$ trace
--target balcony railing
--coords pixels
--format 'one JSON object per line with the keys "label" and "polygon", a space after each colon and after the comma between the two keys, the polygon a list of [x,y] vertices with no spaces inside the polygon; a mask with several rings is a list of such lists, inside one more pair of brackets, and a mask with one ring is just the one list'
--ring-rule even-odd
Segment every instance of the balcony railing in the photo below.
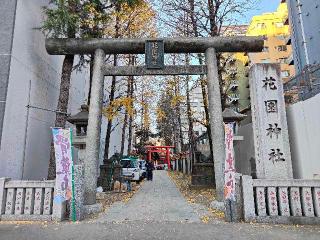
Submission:
{"label": "balcony railing", "polygon": [[292,54],[289,56],[288,57],[285,62],[286,64],[290,65],[294,65],[294,61],[293,54]]}
{"label": "balcony railing", "polygon": [[318,65],[314,65],[308,66],[298,75],[297,75],[284,84],[284,88],[286,100],[287,103],[290,104],[305,100],[314,96],[319,93],[320,93],[320,64]]}

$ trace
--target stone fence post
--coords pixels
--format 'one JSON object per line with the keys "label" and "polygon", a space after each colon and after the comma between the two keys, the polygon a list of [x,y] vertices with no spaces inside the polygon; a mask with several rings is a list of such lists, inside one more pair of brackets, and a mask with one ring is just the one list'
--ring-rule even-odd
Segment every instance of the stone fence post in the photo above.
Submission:
{"label": "stone fence post", "polygon": [[[74,202],[75,200],[75,206],[76,220],[79,221],[83,219],[84,217],[84,211],[83,207],[84,203],[84,170],[83,165],[79,164],[80,165],[74,165],[74,185],[75,197]],[[72,220],[72,210],[70,213],[70,217]]]}
{"label": "stone fence post", "polygon": [[4,215],[5,209],[6,199],[5,199],[6,197],[5,186],[4,186],[7,181],[11,179],[8,178],[0,178],[0,217],[3,213]]}
{"label": "stone fence post", "polygon": [[243,208],[244,218],[246,222],[248,222],[254,219],[255,215],[254,197],[253,186],[253,180],[251,176],[243,175],[242,178],[242,186],[243,204]]}

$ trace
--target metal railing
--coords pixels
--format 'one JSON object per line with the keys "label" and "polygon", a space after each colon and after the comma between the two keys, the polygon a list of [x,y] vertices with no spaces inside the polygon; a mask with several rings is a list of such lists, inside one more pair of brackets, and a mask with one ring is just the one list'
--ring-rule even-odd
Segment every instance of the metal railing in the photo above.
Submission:
{"label": "metal railing", "polygon": [[307,66],[301,73],[292,78],[287,82],[284,85],[285,97],[287,105],[288,104],[292,104],[301,101],[303,101],[312,97],[319,93],[320,93],[320,65],[310,65],[312,66]]}

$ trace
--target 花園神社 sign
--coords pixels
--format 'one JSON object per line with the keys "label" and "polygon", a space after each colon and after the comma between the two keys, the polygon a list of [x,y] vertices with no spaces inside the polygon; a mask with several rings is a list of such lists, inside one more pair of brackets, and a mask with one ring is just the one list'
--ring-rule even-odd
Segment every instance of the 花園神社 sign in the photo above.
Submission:
{"label": "\u82b1\u5712\u795e\u793e sign", "polygon": [[163,40],[147,40],[145,43],[145,58],[146,68],[149,69],[163,69],[164,67],[164,44]]}

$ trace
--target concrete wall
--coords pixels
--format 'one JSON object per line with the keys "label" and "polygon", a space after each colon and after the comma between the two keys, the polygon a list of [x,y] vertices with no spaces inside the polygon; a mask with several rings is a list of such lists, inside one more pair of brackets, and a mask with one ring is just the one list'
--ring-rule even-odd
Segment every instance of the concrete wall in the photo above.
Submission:
{"label": "concrete wall", "polygon": [[306,39],[307,50],[309,59],[311,64],[320,64],[320,50],[319,46],[320,38],[319,24],[320,20],[320,0],[291,0],[287,0],[288,6],[290,23],[291,27],[292,37],[292,45],[294,52],[294,62],[296,70],[299,74],[306,65],[306,53],[303,44],[303,37],[299,11],[298,6],[298,1],[301,3],[301,13],[302,21]]}
{"label": "concrete wall", "polygon": [[237,135],[239,136],[243,136],[245,140],[241,141],[236,141],[234,145],[235,157],[235,161],[236,171],[242,174],[251,176],[251,173],[256,169],[252,169],[252,165],[251,163],[254,158],[255,158],[254,149],[254,145],[253,132],[252,123],[248,123],[244,125],[240,127],[239,127]]}
{"label": "concrete wall", "polygon": [[315,179],[320,179],[320,146],[319,142],[320,136],[320,129],[319,125],[320,119],[320,110],[319,106],[320,100],[320,94],[319,94],[309,99],[292,105],[288,107],[287,112],[290,141],[294,174],[294,178]]}
{"label": "concrete wall", "polygon": [[[44,45],[44,37],[42,33],[36,29],[40,27],[43,20],[42,10],[41,7],[47,5],[50,0],[34,0],[30,1],[18,0],[17,3],[10,71],[2,137],[2,142],[0,150],[0,177],[4,176],[16,179],[38,179],[45,178],[47,173],[51,135],[50,127],[54,125],[55,114],[53,113],[26,107],[30,100],[30,105],[50,109],[56,109],[59,90],[59,86],[61,74],[61,69],[63,57],[53,56],[49,56],[46,52]],[[88,74],[78,73],[73,72],[68,113],[72,114],[76,113],[86,97],[88,78]]]}
{"label": "concrete wall", "polygon": [[7,92],[8,83],[10,67],[12,46],[14,27],[16,8],[16,0],[2,0],[0,3],[0,62],[0,146],[1,144],[1,140],[3,124],[3,120],[5,112],[5,108]]}

